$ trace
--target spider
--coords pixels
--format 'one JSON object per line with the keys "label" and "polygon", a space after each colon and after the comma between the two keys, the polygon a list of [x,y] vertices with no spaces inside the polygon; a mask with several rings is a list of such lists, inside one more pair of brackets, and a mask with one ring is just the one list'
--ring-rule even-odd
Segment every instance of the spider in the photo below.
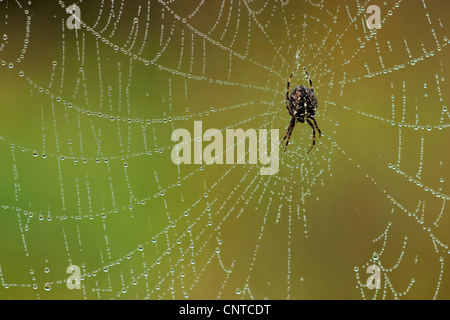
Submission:
{"label": "spider", "polygon": [[314,90],[311,79],[305,67],[304,70],[309,80],[310,88],[308,88],[302,85],[297,86],[291,93],[289,92],[291,77],[292,79],[294,71],[292,71],[288,81],[285,101],[287,110],[291,116],[291,119],[285,135],[283,139],[280,143],[281,144],[287,139],[284,150],[284,153],[290,141],[290,138],[296,122],[302,123],[307,122],[313,130],[313,142],[311,147],[307,153],[311,151],[315,145],[316,135],[316,128],[319,133],[320,138],[322,134],[318,126],[314,117],[318,104],[317,99],[314,94]]}

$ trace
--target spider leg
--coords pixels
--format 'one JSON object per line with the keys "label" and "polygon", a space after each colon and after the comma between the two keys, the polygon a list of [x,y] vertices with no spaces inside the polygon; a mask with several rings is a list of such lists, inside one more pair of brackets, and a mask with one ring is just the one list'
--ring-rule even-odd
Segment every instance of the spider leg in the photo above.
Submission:
{"label": "spider leg", "polygon": [[314,93],[314,90],[311,78],[309,74],[306,69],[306,67],[304,67],[304,70],[308,78],[310,86],[311,91]]}
{"label": "spider leg", "polygon": [[288,145],[289,144],[291,135],[295,126],[295,122],[296,120],[295,116],[292,116],[290,123],[288,127],[285,135],[283,139],[280,143],[280,145],[287,139],[285,146],[284,151],[285,152]]}
{"label": "spider leg", "polygon": [[289,145],[291,137],[291,135],[293,131],[295,124],[295,116],[294,118],[293,116],[294,120],[292,121],[291,122],[291,129],[289,134],[288,137],[284,151],[285,152],[288,145]]}
{"label": "spider leg", "polygon": [[314,126],[311,121],[310,121],[308,117],[306,120],[313,130],[313,142],[311,147],[307,153],[307,154],[312,150],[315,145],[316,135],[315,137],[316,130]]}
{"label": "spider leg", "polygon": [[285,101],[286,105],[286,107],[290,115],[292,115],[291,111],[289,107],[289,103],[290,97],[289,98],[290,88],[290,83],[293,76],[294,69],[291,73],[291,74],[287,83],[287,88]]}
{"label": "spider leg", "polygon": [[280,145],[288,138],[289,138],[292,133],[293,129],[295,125],[295,120],[293,121],[291,120],[296,118],[294,117],[294,115],[291,119],[290,123],[288,127],[285,135],[283,139],[280,143]]}
{"label": "spider leg", "polygon": [[311,118],[313,121],[315,125],[315,126],[317,129],[319,133],[319,137],[323,136],[322,135],[322,133],[319,127],[318,126],[316,121],[314,117],[311,117]]}

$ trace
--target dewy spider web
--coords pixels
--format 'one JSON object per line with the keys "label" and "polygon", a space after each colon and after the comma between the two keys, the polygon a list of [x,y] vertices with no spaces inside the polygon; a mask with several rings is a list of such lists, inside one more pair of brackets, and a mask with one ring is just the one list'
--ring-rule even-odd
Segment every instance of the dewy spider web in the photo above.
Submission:
{"label": "dewy spider web", "polygon": [[[447,3],[443,1],[262,1],[240,0],[212,1],[79,1],[81,29],[67,29],[69,2],[0,1],[1,122],[0,145],[1,209],[0,290],[2,298],[170,299],[189,298],[217,299],[385,298],[449,298],[448,273],[448,169],[450,154],[446,146],[450,114],[447,109],[448,48]],[[174,165],[169,157],[173,147],[170,134],[179,127],[192,131],[194,121],[202,121],[203,128],[279,129],[283,135],[290,120],[283,101],[289,72],[295,67],[291,88],[307,82],[301,68],[310,72],[319,103],[316,119],[324,134],[310,153],[311,128],[297,123],[287,153],[280,153],[280,172],[271,176],[259,175],[260,165]],[[82,273],[81,290],[66,288],[66,268],[78,264]],[[368,30],[366,8],[374,3],[381,8],[381,30]],[[366,288],[367,266],[380,266],[381,289]]]}

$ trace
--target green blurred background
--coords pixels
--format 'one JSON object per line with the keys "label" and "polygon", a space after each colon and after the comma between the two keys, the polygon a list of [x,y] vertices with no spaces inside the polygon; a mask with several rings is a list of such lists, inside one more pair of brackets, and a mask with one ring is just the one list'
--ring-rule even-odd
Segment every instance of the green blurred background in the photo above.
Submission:
{"label": "green blurred background", "polygon": [[[450,2],[446,1],[261,1],[257,0],[155,1],[79,1],[82,24],[80,30],[67,29],[65,8],[73,3],[62,1],[18,1],[0,1],[0,206],[0,299],[383,299],[446,299],[450,298],[449,273],[449,177],[448,48]],[[316,119],[324,135],[307,155],[313,137],[307,124],[297,124],[285,154],[280,147],[280,170],[275,176],[260,176],[260,165],[174,165],[171,160],[173,130],[181,127],[193,132],[194,121],[202,120],[203,128],[279,129],[281,141],[290,119],[283,102],[289,73],[296,69],[291,85],[308,84],[301,70],[305,66],[311,75],[319,103]],[[373,3],[381,7],[382,28],[373,32],[366,27],[366,8]],[[366,289],[366,268],[374,263],[381,267],[381,290]],[[81,266],[81,289],[68,290],[65,282],[69,265]]]}

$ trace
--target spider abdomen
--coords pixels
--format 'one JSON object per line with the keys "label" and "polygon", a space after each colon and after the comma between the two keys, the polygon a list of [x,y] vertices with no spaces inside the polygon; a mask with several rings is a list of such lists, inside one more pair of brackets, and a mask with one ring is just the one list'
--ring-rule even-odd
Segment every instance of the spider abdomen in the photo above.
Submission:
{"label": "spider abdomen", "polygon": [[314,116],[317,106],[317,100],[312,90],[302,85],[300,85],[295,88],[290,95],[289,106],[290,104],[290,109],[293,115],[297,118],[298,122],[304,122],[304,118],[310,116]]}

